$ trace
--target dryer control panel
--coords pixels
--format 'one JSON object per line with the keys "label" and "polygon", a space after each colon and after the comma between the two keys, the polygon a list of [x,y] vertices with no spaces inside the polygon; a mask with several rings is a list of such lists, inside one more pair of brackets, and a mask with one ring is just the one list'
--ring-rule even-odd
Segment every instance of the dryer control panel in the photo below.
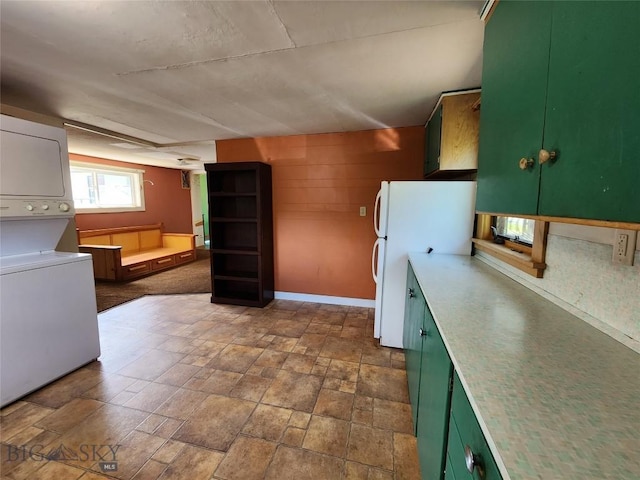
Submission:
{"label": "dryer control panel", "polygon": [[63,128],[40,124],[0,114],[0,169],[2,173],[0,177],[0,218],[73,216],[74,212],[66,132]]}

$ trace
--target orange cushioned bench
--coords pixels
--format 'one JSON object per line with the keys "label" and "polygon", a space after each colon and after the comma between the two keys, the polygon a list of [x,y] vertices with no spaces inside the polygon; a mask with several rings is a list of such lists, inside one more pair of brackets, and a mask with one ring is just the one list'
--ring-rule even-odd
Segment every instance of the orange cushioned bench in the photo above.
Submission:
{"label": "orange cushioned bench", "polygon": [[93,259],[94,275],[96,279],[119,281],[127,280],[155,273],[196,259],[195,234],[163,233],[162,224],[148,225],[77,231],[80,252],[92,254]]}

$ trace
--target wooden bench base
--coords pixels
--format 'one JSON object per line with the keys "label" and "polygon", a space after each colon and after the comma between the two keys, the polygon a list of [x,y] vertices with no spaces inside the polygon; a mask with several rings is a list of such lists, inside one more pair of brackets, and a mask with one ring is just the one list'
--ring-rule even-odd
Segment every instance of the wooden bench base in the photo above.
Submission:
{"label": "wooden bench base", "polygon": [[122,259],[122,263],[123,281],[163,270],[195,260],[196,256],[194,251],[185,252],[181,251],[176,252],[175,249],[159,249],[156,251],[150,251],[126,257]]}
{"label": "wooden bench base", "polygon": [[[161,233],[161,224],[154,225],[83,231],[78,231],[79,245],[80,252],[92,254],[95,279],[118,281],[125,281],[155,273],[179,265],[196,260],[195,245],[195,234],[167,234]],[[121,241],[126,246],[110,244]],[[150,239],[158,239],[154,243],[150,245]],[[91,240],[97,240],[97,244],[92,244]],[[140,249],[140,245],[145,245],[146,249]]]}

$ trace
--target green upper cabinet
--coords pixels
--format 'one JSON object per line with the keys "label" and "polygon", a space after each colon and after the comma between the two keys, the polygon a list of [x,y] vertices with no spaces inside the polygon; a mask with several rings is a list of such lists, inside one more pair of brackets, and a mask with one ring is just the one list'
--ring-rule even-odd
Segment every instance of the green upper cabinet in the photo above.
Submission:
{"label": "green upper cabinet", "polygon": [[476,207],[478,211],[508,213],[536,214],[539,182],[539,167],[536,161],[532,168],[520,170],[519,159],[535,157],[542,146],[551,20],[551,5],[546,2],[514,2],[500,1],[485,29],[478,171],[478,179]]}
{"label": "green upper cabinet", "polygon": [[[502,213],[542,215],[640,223],[640,196],[632,190],[640,181],[640,97],[636,89],[640,71],[640,2],[519,2],[503,0],[497,6],[485,30],[477,205],[477,211]],[[557,158],[540,165],[538,154],[541,149],[557,152]],[[519,164],[521,158],[534,160],[522,171]]]}
{"label": "green upper cabinet", "polygon": [[640,91],[640,1],[627,2],[614,2],[554,3],[547,99],[547,111],[543,149],[558,151],[558,162],[542,165],[542,174],[539,210],[544,215],[640,222]]}
{"label": "green upper cabinet", "polygon": [[427,125],[427,129],[425,137],[426,143],[424,169],[424,174],[426,175],[435,171],[438,170],[440,162],[441,133],[442,125],[442,111],[443,107],[441,103],[438,108],[434,113]]}

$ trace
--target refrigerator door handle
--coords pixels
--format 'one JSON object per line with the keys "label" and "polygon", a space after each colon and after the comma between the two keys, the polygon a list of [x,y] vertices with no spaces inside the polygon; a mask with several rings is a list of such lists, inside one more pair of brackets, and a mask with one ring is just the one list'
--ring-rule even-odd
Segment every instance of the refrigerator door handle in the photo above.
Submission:
{"label": "refrigerator door handle", "polygon": [[375,242],[373,247],[372,256],[371,266],[372,270],[372,275],[375,283],[377,284],[378,282],[378,276],[376,270],[376,266],[377,262],[376,253],[377,249],[379,253],[379,250],[380,242],[384,240],[380,238],[378,238]]}
{"label": "refrigerator door handle", "polygon": [[[374,205],[374,213],[373,218],[374,226],[374,230],[377,236],[380,237],[382,236],[380,230],[380,220],[379,216],[380,212],[380,205],[381,201],[382,189],[380,189],[376,197]],[[375,251],[375,246],[374,249]],[[375,274],[374,277],[375,279]]]}

